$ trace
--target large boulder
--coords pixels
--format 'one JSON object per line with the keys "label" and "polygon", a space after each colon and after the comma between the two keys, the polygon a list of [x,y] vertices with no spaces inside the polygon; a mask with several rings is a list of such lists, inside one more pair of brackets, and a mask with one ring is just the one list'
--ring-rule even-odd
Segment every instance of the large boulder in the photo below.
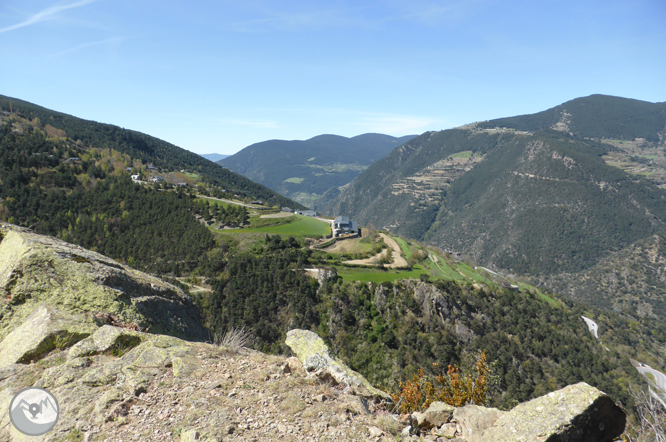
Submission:
{"label": "large boulder", "polygon": [[105,322],[114,325],[127,325],[139,330],[148,330],[152,333],[170,335],[190,340],[205,341],[208,337],[201,323],[198,311],[189,297],[180,289],[157,278],[123,265],[103,255],[66,242],[6,223],[0,223],[0,294],[3,300],[0,304],[0,340],[16,328],[40,305],[44,303],[57,307],[60,311],[85,315],[85,321],[91,324]]}
{"label": "large boulder", "polygon": [[451,422],[452,417],[456,408],[450,405],[440,401],[433,401],[430,405],[424,412],[416,412],[412,413],[413,427],[422,430],[427,430],[434,427],[440,427],[445,424]]}
{"label": "large boulder", "polygon": [[610,442],[624,432],[626,420],[625,413],[604,393],[585,383],[578,383],[521,404],[499,417],[492,426],[484,432],[483,441],[490,442]]}
{"label": "large boulder", "polygon": [[28,363],[35,361],[56,348],[65,348],[78,341],[88,336],[96,330],[95,326],[82,320],[82,318],[61,311],[49,305],[41,305],[30,314],[20,326],[8,334],[0,343],[0,367],[5,367],[17,363]]}
{"label": "large boulder", "polygon": [[324,380],[331,379],[334,383],[347,385],[359,389],[360,396],[365,394],[364,390],[368,392],[370,396],[379,399],[391,400],[390,395],[374,387],[361,375],[348,367],[336,357],[331,356],[329,349],[322,339],[316,334],[310,331],[295,329],[287,333],[286,343],[296,355],[302,363],[304,368],[309,372],[315,373],[318,377]]}
{"label": "large boulder", "polygon": [[487,408],[482,406],[472,405],[466,405],[455,410],[453,414],[453,420],[457,423],[459,436],[467,442],[482,442],[484,433],[506,412],[493,408]]}

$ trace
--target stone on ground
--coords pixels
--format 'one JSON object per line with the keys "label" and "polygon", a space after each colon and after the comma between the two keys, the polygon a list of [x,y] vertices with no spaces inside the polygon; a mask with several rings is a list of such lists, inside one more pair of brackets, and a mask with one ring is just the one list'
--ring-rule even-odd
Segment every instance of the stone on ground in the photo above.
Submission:
{"label": "stone on ground", "polygon": [[[297,356],[302,363],[306,371],[311,372],[317,372],[320,379],[326,379],[329,375],[336,383],[346,385],[367,391],[371,396],[381,399],[391,400],[390,395],[374,387],[361,375],[348,367],[341,361],[337,358],[332,356],[328,348],[322,339],[316,334],[311,331],[294,329],[288,332],[287,337],[285,342]],[[364,394],[361,390],[360,394]]]}

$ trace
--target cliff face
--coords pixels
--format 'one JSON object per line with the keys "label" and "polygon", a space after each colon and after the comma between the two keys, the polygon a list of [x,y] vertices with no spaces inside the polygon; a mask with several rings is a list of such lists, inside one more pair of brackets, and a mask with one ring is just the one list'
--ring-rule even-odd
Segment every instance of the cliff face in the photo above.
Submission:
{"label": "cliff face", "polygon": [[90,323],[123,325],[156,333],[181,337],[190,340],[206,340],[207,334],[201,325],[197,310],[187,295],[177,287],[152,276],[132,269],[102,255],[51,237],[36,234],[29,230],[5,223],[0,223],[0,311],[0,340],[21,323],[41,302],[56,306],[62,311],[74,313],[84,313],[84,320]]}

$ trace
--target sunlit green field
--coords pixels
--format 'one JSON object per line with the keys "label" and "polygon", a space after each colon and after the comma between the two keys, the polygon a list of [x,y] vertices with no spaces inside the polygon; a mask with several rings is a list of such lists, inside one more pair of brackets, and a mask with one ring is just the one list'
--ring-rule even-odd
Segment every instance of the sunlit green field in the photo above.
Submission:
{"label": "sunlit green field", "polygon": [[428,271],[418,264],[411,270],[386,270],[366,268],[356,268],[338,267],[337,270],[339,276],[344,280],[351,281],[374,282],[380,282],[395,281],[401,279],[419,278],[421,274],[428,274]]}
{"label": "sunlit green field", "polygon": [[258,233],[275,234],[305,237],[317,237],[331,235],[330,224],[310,217],[299,215],[295,215],[296,221],[286,224],[275,226],[270,226],[253,228],[235,229],[224,230],[224,233],[236,234],[251,233]]}

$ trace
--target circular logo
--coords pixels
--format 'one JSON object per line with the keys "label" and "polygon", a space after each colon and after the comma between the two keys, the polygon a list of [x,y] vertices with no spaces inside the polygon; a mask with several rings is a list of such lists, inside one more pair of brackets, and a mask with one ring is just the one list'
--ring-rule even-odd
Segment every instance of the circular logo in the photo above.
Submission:
{"label": "circular logo", "polygon": [[11,421],[15,428],[22,433],[29,436],[36,436],[44,434],[52,429],[55,425],[59,416],[59,407],[56,399],[51,393],[44,389],[36,387],[28,387],[18,392],[12,399],[9,412]]}

